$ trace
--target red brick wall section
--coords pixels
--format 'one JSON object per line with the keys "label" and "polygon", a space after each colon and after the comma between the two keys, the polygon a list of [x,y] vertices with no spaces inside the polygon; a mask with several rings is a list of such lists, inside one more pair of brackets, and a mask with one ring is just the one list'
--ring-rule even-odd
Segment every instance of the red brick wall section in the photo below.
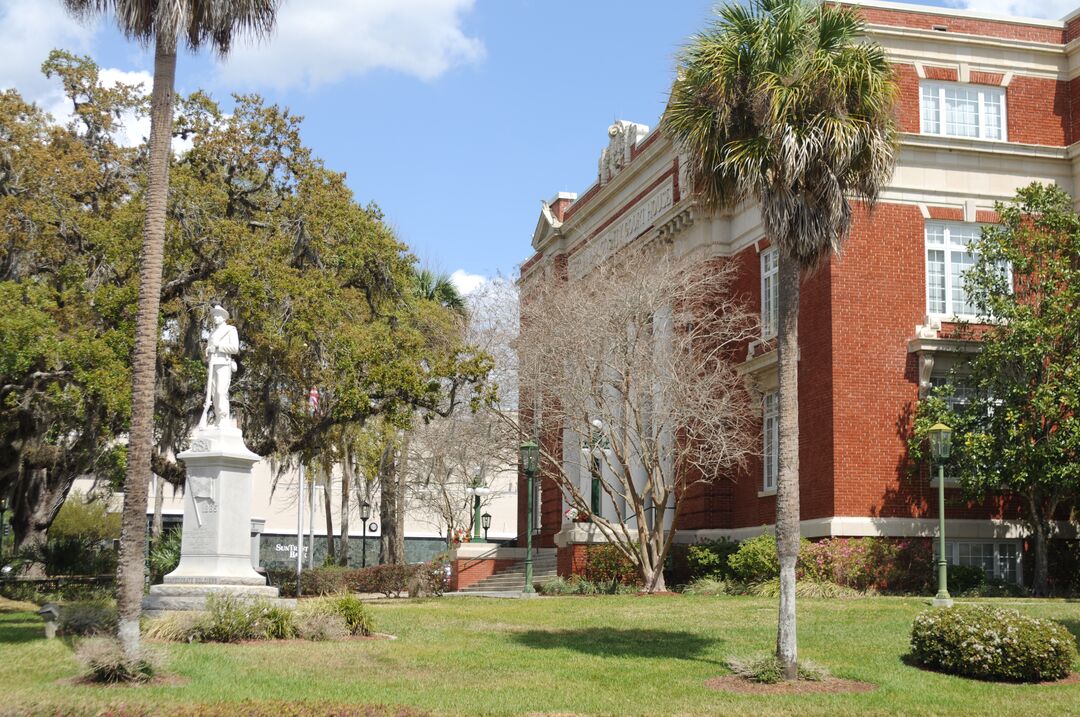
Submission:
{"label": "red brick wall section", "polygon": [[1069,108],[1070,102],[1068,82],[1016,75],[1006,90],[1006,99],[1009,142],[1058,146],[1065,146],[1070,124]]}
{"label": "red brick wall section", "polygon": [[1068,82],[1067,95],[1067,115],[1068,119],[1066,137],[1066,143],[1069,144],[1080,140],[1080,77],[1076,77]]}
{"label": "red brick wall section", "polygon": [[919,106],[920,101],[919,80],[915,67],[909,64],[895,64],[894,68],[895,78],[898,88],[897,104],[899,113],[898,126],[901,132],[916,133],[921,131]]}
{"label": "red brick wall section", "polygon": [[1066,44],[1080,37],[1080,17],[1072,20],[1066,25],[1064,40]]}
{"label": "red brick wall section", "polygon": [[970,82],[973,84],[982,84],[987,85],[1000,86],[1004,78],[1004,74],[975,71],[970,71]]}
{"label": "red brick wall section", "polygon": [[510,559],[464,559],[453,561],[450,582],[450,591],[457,591],[481,581],[492,575],[521,561]]}
{"label": "red brick wall section", "polygon": [[587,560],[586,557],[587,545],[583,544],[571,544],[557,549],[557,573],[560,577],[569,578],[575,575],[579,575],[584,574]]}
{"label": "red brick wall section", "polygon": [[964,217],[963,209],[955,207],[943,207],[931,206],[927,208],[931,219],[947,221],[963,221]]}
{"label": "red brick wall section", "polygon": [[1068,34],[1061,28],[1022,24],[1005,20],[1000,21],[974,18],[967,18],[918,12],[911,12],[882,8],[872,8],[864,7],[859,10],[867,24],[906,27],[918,29],[933,30],[935,26],[945,26],[948,33],[957,33],[1058,44],[1063,44]]}
{"label": "red brick wall section", "polygon": [[925,66],[923,71],[927,80],[958,81],[958,70],[955,68],[951,68],[931,66]]}

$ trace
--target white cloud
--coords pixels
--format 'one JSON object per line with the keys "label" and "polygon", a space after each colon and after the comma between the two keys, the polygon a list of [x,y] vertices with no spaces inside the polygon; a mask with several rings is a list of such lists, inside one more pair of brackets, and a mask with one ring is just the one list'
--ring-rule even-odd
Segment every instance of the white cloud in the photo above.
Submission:
{"label": "white cloud", "polygon": [[219,75],[224,82],[263,86],[312,88],[375,69],[393,70],[428,80],[436,78],[455,65],[479,61],[486,53],[480,39],[467,36],[462,27],[462,16],[473,8],[473,0],[293,0],[281,6],[274,36],[258,43],[245,39],[235,44],[229,56],[219,67]]}
{"label": "white cloud", "polygon": [[97,27],[76,22],[58,3],[39,0],[0,0],[0,46],[3,50],[3,60],[0,64],[0,89],[16,88],[27,100],[36,102],[47,111],[63,109],[65,102],[59,82],[48,79],[41,73],[41,66],[53,49],[60,48],[81,52],[89,51]]}
{"label": "white cloud", "polygon": [[947,4],[969,10],[993,14],[1035,18],[1061,19],[1076,9],[1076,0],[958,0]]}
{"label": "white cloud", "polygon": [[450,280],[462,295],[468,295],[483,285],[488,281],[487,277],[481,275],[468,273],[459,268],[450,275]]}

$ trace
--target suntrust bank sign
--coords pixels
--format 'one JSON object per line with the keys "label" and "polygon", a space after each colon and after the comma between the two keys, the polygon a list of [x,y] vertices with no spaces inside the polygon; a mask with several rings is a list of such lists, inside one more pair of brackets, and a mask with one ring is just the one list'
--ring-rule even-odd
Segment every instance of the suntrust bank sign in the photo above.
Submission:
{"label": "suntrust bank sign", "polygon": [[589,241],[579,250],[569,257],[567,267],[570,279],[579,279],[631,242],[652,226],[655,220],[674,205],[674,176],[666,180],[643,198],[626,214]]}

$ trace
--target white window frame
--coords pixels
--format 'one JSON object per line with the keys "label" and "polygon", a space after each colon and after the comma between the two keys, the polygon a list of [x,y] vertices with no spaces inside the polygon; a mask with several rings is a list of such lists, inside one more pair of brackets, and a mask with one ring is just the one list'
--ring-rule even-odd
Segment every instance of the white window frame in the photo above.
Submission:
{"label": "white window frame", "polygon": [[[955,82],[931,81],[921,81],[919,87],[919,109],[920,133],[933,136],[955,137],[962,139],[977,139],[985,141],[1008,142],[1007,99],[1006,87]],[[973,90],[978,93],[978,134],[974,137],[949,134],[945,131],[947,126],[945,95],[948,90],[952,88]],[[999,96],[999,105],[1001,120],[1001,138],[985,137],[988,123],[985,113],[986,96],[992,93]],[[924,90],[937,90],[938,102],[937,122],[939,131],[933,132],[927,130],[924,121]]]}
{"label": "white window frame", "polygon": [[[951,565],[961,565],[959,555],[959,544],[975,545],[993,545],[993,558],[992,579],[998,580],[1003,579],[1001,551],[1001,546],[1010,545],[1016,548],[1016,584],[1023,585],[1023,547],[1021,541],[1015,540],[970,540],[960,539],[950,540],[946,539],[947,562]],[[938,558],[939,542],[935,539],[933,543],[933,558],[936,563]]]}
{"label": "white window frame", "polygon": [[763,461],[762,488],[759,497],[776,493],[779,467],[779,416],[778,391],[773,390],[765,393],[762,398],[762,438],[763,444],[762,457]]}
{"label": "white window frame", "polygon": [[760,252],[761,339],[766,340],[774,338],[777,334],[778,312],[778,271],[779,267],[778,252],[774,246]]}
{"label": "white window frame", "polygon": [[[956,320],[974,322],[980,321],[978,315],[969,313],[956,313],[949,310],[953,303],[953,280],[951,272],[951,251],[961,248],[960,244],[952,244],[951,235],[954,227],[974,227],[981,232],[982,224],[977,224],[952,221],[931,220],[924,223],[924,231],[923,254],[924,262],[924,296],[927,315],[941,320],[950,321]],[[933,310],[931,305],[930,284],[930,227],[943,227],[943,236],[942,243],[933,245],[933,249],[942,251],[944,255],[945,306],[945,312]],[[965,253],[968,247],[964,247]]]}

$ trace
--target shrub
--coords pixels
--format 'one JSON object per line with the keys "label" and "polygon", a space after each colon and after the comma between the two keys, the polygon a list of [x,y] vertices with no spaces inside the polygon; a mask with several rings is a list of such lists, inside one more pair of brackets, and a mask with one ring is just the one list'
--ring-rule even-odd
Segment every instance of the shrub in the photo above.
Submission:
{"label": "shrub", "polygon": [[345,634],[356,635],[372,635],[374,628],[374,623],[370,612],[361,600],[353,595],[341,595],[336,597],[305,600],[298,610],[298,616],[314,614],[332,615],[341,618]]}
{"label": "shrub", "polygon": [[266,570],[268,584],[278,588],[279,592],[282,597],[296,597],[297,591],[297,582],[295,569],[287,569],[274,568]]}
{"label": "shrub", "polygon": [[704,541],[687,547],[686,559],[690,580],[704,578],[725,579],[733,576],[728,560],[739,549],[739,544],[725,538],[713,541]]}
{"label": "shrub", "polygon": [[[749,658],[728,658],[725,662],[727,667],[735,674],[748,680],[766,684],[776,684],[783,680],[784,674],[782,663],[775,655],[769,655]],[[797,667],[799,680],[816,681],[822,681],[828,678],[828,672],[821,667],[807,661],[799,661]]]}
{"label": "shrub", "polygon": [[160,617],[149,620],[143,626],[143,635],[149,639],[173,642],[193,642],[200,641],[206,630],[207,613],[202,611],[180,611],[167,613]]}
{"label": "shrub", "polygon": [[321,567],[302,570],[300,584],[303,595],[331,595],[350,591],[347,576],[350,569],[343,567]]}
{"label": "shrub", "polygon": [[150,576],[150,582],[156,584],[162,582],[163,577],[174,570],[179,563],[181,555],[182,535],[181,529],[177,528],[165,532],[160,536],[152,540],[147,557],[147,566]]}
{"label": "shrub", "polygon": [[141,648],[137,657],[133,659],[126,656],[119,641],[111,638],[90,638],[80,642],[75,650],[75,655],[83,666],[85,679],[96,682],[109,683],[132,682],[146,682],[161,671],[163,662],[161,656],[153,650]]}
{"label": "shrub", "polygon": [[587,546],[585,558],[584,577],[588,580],[595,583],[614,583],[637,586],[641,584],[640,574],[633,562],[629,559],[617,545],[611,544]]}
{"label": "shrub", "polygon": [[409,565],[396,565],[384,564],[369,568],[370,585],[371,591],[383,593],[387,597],[400,597],[402,593],[407,591],[409,579],[417,571],[417,566]]}
{"label": "shrub", "polygon": [[117,623],[117,612],[115,606],[105,601],[89,601],[69,603],[61,605],[58,620],[58,633],[64,636],[91,636],[112,634],[115,630]]}
{"label": "shrub", "polygon": [[244,640],[273,639],[287,639],[295,636],[295,626],[293,620],[293,611],[274,605],[262,600],[250,600],[230,594],[221,593],[208,596],[206,621],[197,640],[215,642],[234,642]]}
{"label": "shrub", "polygon": [[545,595],[580,595],[631,594],[637,592],[637,587],[630,585],[625,585],[616,581],[602,583],[598,583],[580,576],[573,576],[568,580],[558,577],[549,580],[539,585],[539,591]]}
{"label": "shrub", "polygon": [[984,606],[964,605],[950,608],[928,610],[917,616],[913,625],[911,643],[913,657],[924,666],[947,673],[989,680],[1031,682],[1061,679],[1069,674],[1077,657],[1075,640],[1065,627],[1051,620],[1027,617],[1014,610]]}
{"label": "shrub", "polygon": [[295,627],[297,636],[303,639],[313,641],[326,641],[339,640],[349,634],[345,621],[341,616],[332,612],[322,611],[298,611],[295,618]]}
{"label": "shrub", "polygon": [[421,574],[425,581],[427,589],[430,595],[438,597],[444,595],[443,594],[449,586],[449,561],[446,555],[440,555],[431,561],[423,565],[421,569]]}
{"label": "shrub", "polygon": [[777,545],[775,536],[767,532],[738,544],[737,550],[728,557],[728,565],[732,575],[737,579],[747,582],[752,582],[771,579],[779,576],[779,562],[777,552]]}
{"label": "shrub", "polygon": [[950,594],[956,596],[977,594],[986,583],[986,576],[984,570],[977,566],[963,566],[950,564],[947,568],[947,584]]}
{"label": "shrub", "polygon": [[562,595],[569,594],[569,584],[567,580],[561,577],[554,577],[537,585],[537,591],[544,595]]}

